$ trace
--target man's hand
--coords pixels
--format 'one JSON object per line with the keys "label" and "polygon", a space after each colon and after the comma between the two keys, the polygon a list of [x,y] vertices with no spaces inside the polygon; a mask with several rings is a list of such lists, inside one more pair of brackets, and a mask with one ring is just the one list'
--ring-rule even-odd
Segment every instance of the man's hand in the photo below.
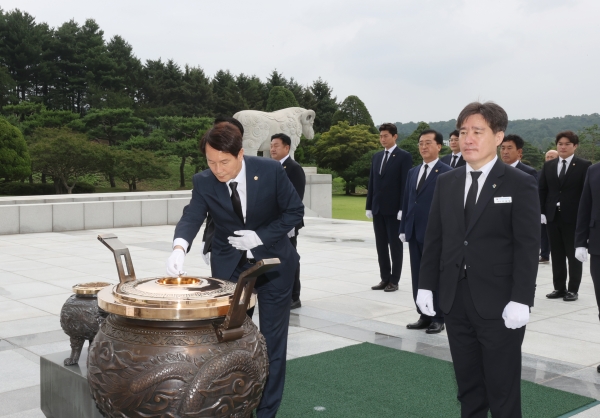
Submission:
{"label": "man's hand", "polygon": [[575,257],[582,263],[587,261],[587,248],[585,247],[577,247],[575,250]]}
{"label": "man's hand", "polygon": [[176,247],[173,251],[171,255],[167,261],[167,275],[170,277],[176,277],[187,274],[183,269],[184,262],[185,256],[185,251],[180,247]]}
{"label": "man's hand", "polygon": [[433,292],[429,290],[423,289],[418,289],[417,297],[416,299],[416,303],[420,310],[424,315],[431,316],[435,316],[436,312],[434,311],[433,304]]}
{"label": "man's hand", "polygon": [[541,214],[541,224],[547,224],[547,222],[546,218],[544,214]]}
{"label": "man's hand", "polygon": [[529,321],[530,312],[529,311],[529,306],[516,302],[510,301],[506,306],[502,314],[502,318],[504,319],[506,327],[512,329],[517,329],[522,327],[526,325]]}
{"label": "man's hand", "polygon": [[401,242],[405,243],[406,241],[405,235],[406,234],[402,233],[399,236],[399,240],[400,238]]}
{"label": "man's hand", "polygon": [[372,219],[373,217],[372,211],[370,210],[366,210],[366,216],[367,218]]}
{"label": "man's hand", "polygon": [[239,250],[250,250],[258,246],[263,244],[259,237],[254,231],[250,230],[238,230],[240,231],[234,231],[234,233],[239,236],[232,236],[228,237],[229,243],[234,247]]}
{"label": "man's hand", "polygon": [[402,210],[400,210],[397,215],[397,220],[401,220],[402,218]]}
{"label": "man's hand", "polygon": [[204,261],[207,265],[210,265],[210,257],[211,253],[209,252],[208,251],[205,255],[203,251],[205,246],[205,242],[202,242],[201,245],[201,254]]}

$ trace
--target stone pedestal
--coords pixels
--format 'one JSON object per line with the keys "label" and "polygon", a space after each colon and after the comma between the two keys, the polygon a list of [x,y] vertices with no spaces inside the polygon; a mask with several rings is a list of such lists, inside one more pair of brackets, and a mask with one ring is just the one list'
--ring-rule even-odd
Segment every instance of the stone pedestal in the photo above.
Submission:
{"label": "stone pedestal", "polygon": [[332,218],[332,176],[329,174],[317,174],[317,167],[303,167],[306,175],[306,184],[303,202],[305,206],[305,217],[313,217]]}
{"label": "stone pedestal", "polygon": [[87,380],[87,370],[86,366],[88,349],[86,345],[82,351],[78,366],[64,366],[63,360],[70,356],[70,351],[52,354],[40,357],[41,389],[41,409],[47,418],[103,418],[91,396]]}

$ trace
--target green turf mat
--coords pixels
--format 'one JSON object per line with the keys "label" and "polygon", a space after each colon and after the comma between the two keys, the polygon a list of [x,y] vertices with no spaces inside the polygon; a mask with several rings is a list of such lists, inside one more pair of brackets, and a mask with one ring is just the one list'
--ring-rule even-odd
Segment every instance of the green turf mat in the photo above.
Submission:
{"label": "green turf mat", "polygon": [[[456,398],[457,389],[452,364],[449,362],[373,344],[364,343],[332,351],[288,361],[285,390],[278,418],[335,417],[362,418],[409,417],[460,417],[460,405]],[[523,417],[557,417],[592,403],[593,399],[546,387],[522,380]]]}

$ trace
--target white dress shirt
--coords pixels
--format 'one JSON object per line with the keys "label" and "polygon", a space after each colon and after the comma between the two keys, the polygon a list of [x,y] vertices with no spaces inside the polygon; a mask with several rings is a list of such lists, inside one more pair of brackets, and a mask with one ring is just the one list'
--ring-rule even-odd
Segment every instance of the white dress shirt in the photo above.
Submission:
{"label": "white dress shirt", "polygon": [[557,173],[560,177],[560,173],[562,169],[563,164],[562,161],[566,161],[565,173],[565,175],[568,170],[572,160],[574,156],[574,154],[569,157],[565,159],[564,159],[560,157],[558,159]]}
{"label": "white dress shirt", "polygon": [[482,172],[478,179],[478,189],[476,199],[476,203],[480,194],[486,179],[489,173],[499,157],[495,156],[494,159],[489,162],[483,166],[478,170],[473,170],[468,162],[466,165],[466,177],[464,193],[464,205],[466,205],[466,201],[468,192],[471,186],[472,180],[471,171],[478,171]]}
{"label": "white dress shirt", "polygon": [[396,147],[395,143],[391,148],[387,149],[384,150],[384,155],[382,159],[382,161],[379,172],[380,173],[382,172],[383,164],[383,163],[385,160],[385,151],[389,152],[388,153],[388,162],[390,157],[391,159],[391,154],[392,154]]}
{"label": "white dress shirt", "polygon": [[513,163],[509,164],[511,166],[516,168],[516,167],[520,161],[521,160],[517,160]]}
{"label": "white dress shirt", "polygon": [[283,166],[283,164],[288,158],[289,158],[289,154],[287,155],[279,161]]}
{"label": "white dress shirt", "polygon": [[424,166],[427,164],[428,168],[425,179],[426,178],[427,180],[427,178],[431,172],[433,167],[438,163],[439,158],[436,158],[436,159],[428,163],[423,162],[419,171],[417,182],[417,186],[420,182],[424,171]]}

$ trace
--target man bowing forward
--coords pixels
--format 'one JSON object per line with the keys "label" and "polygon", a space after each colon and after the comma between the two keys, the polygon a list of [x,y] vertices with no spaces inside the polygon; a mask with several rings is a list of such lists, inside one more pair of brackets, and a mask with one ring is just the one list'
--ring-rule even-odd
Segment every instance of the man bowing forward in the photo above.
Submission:
{"label": "man bowing forward", "polygon": [[496,155],[497,148],[502,142],[508,121],[507,113],[494,102],[468,104],[457,118],[460,148],[467,165],[438,177],[426,231],[416,304],[425,315],[435,316],[432,291],[439,290],[439,304],[444,314],[458,388],[458,399],[461,403],[462,417],[487,417],[490,410],[493,417],[521,418],[520,380],[521,374],[521,347],[534,298],[540,240],[539,201],[535,177],[503,163]]}

